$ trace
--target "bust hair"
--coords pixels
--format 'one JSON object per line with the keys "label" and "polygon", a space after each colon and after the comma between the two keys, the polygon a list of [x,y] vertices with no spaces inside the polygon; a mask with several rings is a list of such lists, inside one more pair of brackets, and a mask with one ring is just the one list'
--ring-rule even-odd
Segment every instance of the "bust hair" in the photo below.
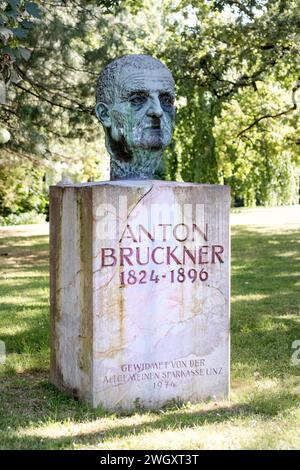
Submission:
{"label": "bust hair", "polygon": [[105,67],[98,77],[96,89],[96,103],[102,102],[106,104],[112,104],[114,101],[116,83],[122,69],[127,66],[138,69],[152,70],[161,68],[168,71],[172,80],[173,78],[171,73],[167,66],[163,64],[160,60],[147,55],[127,55],[114,60]]}

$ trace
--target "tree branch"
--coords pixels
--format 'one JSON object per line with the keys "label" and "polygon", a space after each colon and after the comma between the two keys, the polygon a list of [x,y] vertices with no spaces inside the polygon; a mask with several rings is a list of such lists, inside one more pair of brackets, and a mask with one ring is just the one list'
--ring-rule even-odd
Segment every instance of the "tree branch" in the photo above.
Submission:
{"label": "tree branch", "polygon": [[244,3],[243,5],[244,0],[241,1],[241,2],[237,0],[226,0],[226,2],[215,2],[217,3],[221,3],[221,5],[225,6],[226,4],[230,6],[230,7],[234,7],[238,8],[241,12],[245,13],[248,17],[253,18],[254,15],[251,9],[251,6],[249,9]]}
{"label": "tree branch", "polygon": [[[45,161],[33,156],[34,155],[30,155],[26,152],[23,152],[21,153],[14,149],[6,147],[3,151],[7,153],[16,156],[22,160],[22,159],[26,159],[30,161],[38,166],[45,166]],[[23,150],[21,146],[21,150]]]}
{"label": "tree branch", "polygon": [[16,87],[32,95],[33,96],[50,104],[53,106],[59,107],[66,110],[74,112],[82,112],[90,114],[94,113],[93,112],[90,108],[85,108],[77,104],[77,107],[73,107],[65,105],[61,103],[56,102],[38,93],[36,93],[32,91],[27,88],[22,86],[19,84],[15,84]]}
{"label": "tree branch", "polygon": [[292,99],[293,105],[289,108],[288,109],[275,114],[267,114],[256,119],[247,127],[241,131],[237,134],[237,137],[240,137],[253,127],[259,123],[261,121],[265,119],[271,118],[273,119],[288,114],[297,109],[296,93],[297,91],[300,87],[300,81],[299,79],[296,83],[296,84],[292,90]]}

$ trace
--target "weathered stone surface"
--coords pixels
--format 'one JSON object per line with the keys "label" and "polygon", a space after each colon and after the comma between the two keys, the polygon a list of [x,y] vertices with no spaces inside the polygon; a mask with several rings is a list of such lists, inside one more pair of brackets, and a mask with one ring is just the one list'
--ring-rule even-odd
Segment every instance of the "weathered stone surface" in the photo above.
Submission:
{"label": "weathered stone surface", "polygon": [[50,215],[51,231],[51,306],[52,330],[51,379],[58,387],[86,400],[94,406],[101,404],[107,409],[130,409],[138,406],[156,408],[173,399],[194,402],[210,397],[227,398],[229,391],[229,316],[230,294],[229,277],[230,261],[229,218],[230,196],[228,187],[156,181],[128,181],[121,181],[52,187]]}

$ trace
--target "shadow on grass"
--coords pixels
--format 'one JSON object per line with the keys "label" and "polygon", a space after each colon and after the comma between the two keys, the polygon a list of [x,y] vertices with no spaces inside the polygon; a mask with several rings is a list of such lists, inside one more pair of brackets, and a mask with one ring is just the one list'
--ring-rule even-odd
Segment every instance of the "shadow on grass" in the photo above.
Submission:
{"label": "shadow on grass", "polygon": [[[175,431],[193,429],[197,427],[230,423],[234,419],[247,419],[258,415],[262,418],[274,417],[283,412],[287,412],[299,404],[299,396],[288,392],[283,389],[271,394],[261,393],[256,395],[247,401],[238,405],[219,405],[212,403],[203,404],[203,408],[210,406],[210,409],[195,412],[192,407],[179,406],[165,408],[156,412],[137,412],[117,414],[105,412],[100,408],[93,410],[87,405],[78,402],[55,389],[48,381],[44,373],[12,377],[9,384],[0,385],[1,391],[1,411],[0,418],[3,426],[3,416],[6,425],[10,430],[4,442],[4,448],[25,449],[37,448],[42,449],[55,449],[72,448],[74,441],[81,445],[96,446],[99,442],[104,444],[112,439],[128,438],[155,431]],[[72,435],[64,436],[56,436],[54,432],[40,429],[52,422],[67,423],[68,430],[72,427],[72,423],[80,423],[83,427],[87,425],[87,431],[74,429]],[[26,427],[34,427],[32,435],[21,435]],[[138,422],[132,424],[124,423],[129,418],[138,418]],[[9,410],[10,396],[14,402],[14,408],[13,413]],[[93,422],[91,431],[88,426],[89,422]]]}
{"label": "shadow on grass", "polygon": [[233,297],[231,327],[232,337],[232,354],[233,364],[239,364],[250,367],[266,375],[274,376],[285,376],[290,373],[299,375],[299,368],[291,367],[290,362],[292,351],[292,342],[300,337],[300,232],[295,230],[279,234],[266,234],[258,233],[254,230],[239,227],[234,232],[232,247],[232,293]]}
{"label": "shadow on grass", "polygon": [[49,245],[47,236],[13,237],[7,238],[0,238],[0,275],[11,274],[11,271],[17,271],[19,270],[27,272],[36,270],[43,271],[48,271],[49,269],[48,255]]}
{"label": "shadow on grass", "polygon": [[[48,240],[46,236],[18,237],[0,238],[0,312],[0,339],[5,342],[8,366],[5,370],[11,373],[13,366],[9,366],[10,354],[19,354],[21,359],[22,354],[33,355],[37,352],[49,350],[49,283]],[[3,375],[3,371],[0,365],[0,374]]]}
{"label": "shadow on grass", "polygon": [[[49,335],[48,328],[49,322],[47,317],[42,321],[30,320],[31,323],[23,326],[23,323],[20,327],[22,331],[10,334],[1,334],[1,341],[4,341],[6,346],[6,353],[8,356],[8,360],[10,354],[35,354],[36,351],[46,350],[46,353],[49,349]],[[1,375],[1,367],[0,369],[0,377]]]}

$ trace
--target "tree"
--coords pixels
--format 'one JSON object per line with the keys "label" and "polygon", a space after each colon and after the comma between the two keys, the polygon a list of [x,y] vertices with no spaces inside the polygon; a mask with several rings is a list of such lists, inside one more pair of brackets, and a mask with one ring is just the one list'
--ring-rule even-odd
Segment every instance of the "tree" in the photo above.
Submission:
{"label": "tree", "polygon": [[[272,0],[268,1],[211,1],[180,1],[169,17],[169,29],[173,32],[165,52],[168,63],[172,64],[179,87],[178,93],[189,103],[178,111],[177,137],[174,148],[169,157],[169,178],[180,177],[198,182],[225,182],[233,184],[233,195],[240,198],[247,204],[256,202],[265,203],[271,200],[269,196],[264,196],[268,191],[258,190],[254,180],[259,178],[263,185],[267,180],[266,172],[281,159],[282,167],[289,151],[287,168],[293,168],[293,184],[283,171],[271,172],[275,188],[286,188],[277,199],[280,203],[294,201],[297,193],[295,184],[299,137],[296,130],[299,116],[296,101],[296,92],[299,87],[299,43],[300,15],[297,1]],[[281,133],[281,138],[276,143],[276,151],[272,151],[271,140],[268,147],[269,166],[260,166],[259,175],[247,180],[248,187],[234,184],[236,167],[234,163],[241,157],[245,144],[255,161],[261,161],[262,146],[257,143],[266,141],[268,128],[272,128],[274,133]],[[233,121],[230,112],[236,103],[247,97],[248,105],[240,107],[239,126]],[[278,90],[285,97],[281,101],[274,98],[274,90]],[[242,159],[245,171],[249,163],[245,154]],[[294,197],[290,198],[288,188],[294,187]],[[224,156],[224,149],[227,144],[231,151]],[[227,178],[229,165],[233,175]],[[249,197],[249,185],[254,196]],[[182,24],[182,16],[186,17],[186,23]],[[231,131],[236,127],[236,135]],[[221,125],[226,114],[225,122]]]}
{"label": "tree", "polygon": [[[29,165],[42,165],[55,171],[66,162],[72,162],[74,169],[73,177],[80,178],[76,171],[87,179],[103,177],[96,168],[104,153],[103,135],[94,115],[94,88],[99,71],[113,58],[129,53],[147,53],[162,59],[172,69],[177,85],[179,107],[173,146],[165,156],[165,178],[199,182],[231,184],[233,196],[245,204],[278,202],[285,203],[295,201],[299,146],[297,96],[299,73],[299,14],[297,0],[256,0],[230,1],[182,0],[175,3],[171,0],[142,2],[120,1],[45,0],[37,2],[42,13],[42,24],[37,23],[18,46],[31,52],[26,61],[21,55],[15,62],[15,69],[21,80],[9,87],[8,102],[0,107],[0,118],[12,135],[12,139],[0,148],[1,158],[25,162]],[[285,176],[292,171],[294,176],[290,179]],[[282,170],[273,172],[277,164]]]}
{"label": "tree", "polygon": [[[74,23],[80,23],[82,5],[75,1],[40,1],[39,6],[31,2],[9,1],[1,4],[1,26],[0,30],[1,46],[0,64],[2,73],[3,90],[7,91],[7,100],[4,94],[0,111],[0,210],[2,215],[35,209],[40,211],[46,208],[43,192],[39,191],[43,174],[47,173],[47,180],[51,181],[57,171],[63,174],[65,170],[64,157],[58,154],[60,150],[57,141],[62,142],[70,129],[70,136],[80,137],[80,131],[71,128],[78,112],[76,98],[69,94],[65,70],[70,71],[70,80],[76,76],[76,85],[85,74],[80,71],[72,70],[72,63],[78,44],[65,51],[62,57],[59,49],[52,48],[60,31],[63,30],[62,45],[67,49],[72,40],[79,42],[80,31],[74,29]],[[110,10],[118,7],[119,1],[102,0],[98,2],[85,2],[84,10],[86,25],[91,18],[93,5],[98,3],[97,11],[108,15]],[[76,162],[71,163],[72,172],[80,171],[88,179],[95,173],[94,160],[88,151],[85,155],[84,164],[77,168]],[[90,110],[83,106],[84,111],[88,116],[87,125],[91,120]],[[66,60],[66,67],[57,67]],[[69,11],[73,13],[73,17],[68,18]],[[62,84],[66,85],[61,94]],[[65,20],[60,20],[60,13]],[[67,100],[68,95],[72,100]]]}
{"label": "tree", "polygon": [[13,138],[1,150],[2,159],[17,167],[21,162],[29,167],[38,165],[46,171],[51,180],[54,173],[77,180],[89,180],[105,176],[108,161],[105,156],[104,139],[94,113],[94,93],[97,77],[102,68],[116,56],[128,53],[140,52],[142,43],[150,49],[153,42],[153,38],[163,34],[163,29],[157,28],[156,11],[151,1],[145,2],[144,11],[153,11],[144,18],[137,10],[140,2],[109,2],[105,1],[82,2],[68,1],[55,3],[56,9],[52,8],[53,2],[41,1],[43,12],[43,24],[37,26],[33,32],[26,37],[26,46],[31,52],[30,58],[26,63],[23,59],[14,65],[22,81],[10,86],[8,103],[0,108],[0,115],[8,126]]}
{"label": "tree", "polygon": [[298,202],[299,167],[300,159],[299,149],[295,140],[295,126],[292,118],[285,116],[275,119],[262,119],[254,125],[252,116],[258,113],[263,117],[267,109],[274,113],[283,105],[288,109],[290,97],[289,93],[278,85],[271,82],[257,84],[257,90],[254,94],[251,89],[244,89],[233,99],[223,105],[220,116],[215,120],[214,133],[218,157],[219,175],[220,181],[230,185],[237,201],[248,206],[258,204],[278,205],[286,203],[293,204]]}
{"label": "tree", "polygon": [[0,103],[5,104],[6,100],[6,90],[10,83],[17,83],[20,79],[16,71],[15,66],[16,62],[22,59],[26,61],[30,58],[30,51],[21,45],[26,37],[35,24],[39,22],[41,17],[41,12],[36,3],[18,0],[0,1]]}

